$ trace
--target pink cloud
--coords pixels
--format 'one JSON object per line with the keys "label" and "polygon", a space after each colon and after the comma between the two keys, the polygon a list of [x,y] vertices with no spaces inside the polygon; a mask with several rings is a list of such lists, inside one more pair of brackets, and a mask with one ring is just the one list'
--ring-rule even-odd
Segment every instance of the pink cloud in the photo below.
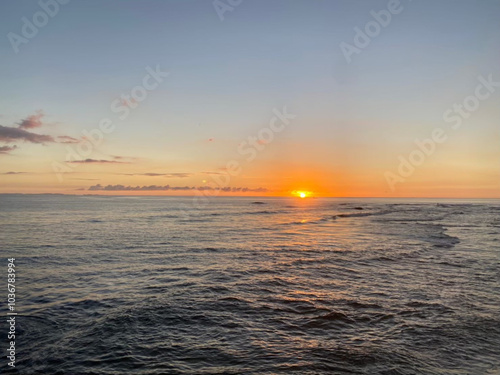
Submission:
{"label": "pink cloud", "polygon": [[29,129],[41,127],[43,125],[42,120],[42,119],[45,115],[42,110],[38,110],[35,115],[31,115],[26,118],[22,120],[18,124],[20,129]]}

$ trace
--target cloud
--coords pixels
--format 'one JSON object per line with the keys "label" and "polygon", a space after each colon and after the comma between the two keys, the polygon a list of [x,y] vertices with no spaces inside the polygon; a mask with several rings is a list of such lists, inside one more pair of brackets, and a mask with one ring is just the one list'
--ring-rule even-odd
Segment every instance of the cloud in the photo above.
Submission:
{"label": "cloud", "polygon": [[33,143],[39,144],[43,144],[51,142],[56,142],[52,136],[33,133],[27,131],[19,128],[7,127],[0,125],[0,141],[9,142],[20,140]]}
{"label": "cloud", "polygon": [[24,119],[19,122],[18,124],[20,129],[28,129],[37,128],[42,126],[42,119],[45,115],[42,110],[38,110],[35,115],[31,115]]}
{"label": "cloud", "polygon": [[130,162],[125,162],[114,160],[103,160],[91,159],[87,158],[89,159],[70,161],[67,162],[70,163],[86,163],[105,164],[127,164]]}
{"label": "cloud", "polygon": [[79,143],[81,141],[73,137],[67,136],[59,136],[58,135],[57,140],[58,143],[69,144]]}
{"label": "cloud", "polygon": [[5,175],[14,175],[21,174],[25,174],[28,172],[19,172],[9,171],[11,172],[6,172],[0,173],[0,174]]}
{"label": "cloud", "polygon": [[133,176],[140,176],[157,177],[178,178],[185,178],[190,177],[194,174],[190,173],[132,173],[130,174],[124,174],[122,175]]}
{"label": "cloud", "polygon": [[[138,161],[142,159],[139,157],[130,156],[112,155],[108,155],[108,159],[109,158],[118,162],[129,163],[133,163]],[[131,175],[133,175],[132,173]]]}
{"label": "cloud", "polygon": [[211,191],[234,192],[267,192],[269,189],[260,187],[259,188],[237,187],[225,187],[221,188],[217,187],[203,186],[198,187],[192,186],[183,186],[179,187],[167,185],[163,186],[152,185],[146,186],[137,186],[111,185],[103,186],[100,184],[90,186],[88,190],[93,191],[192,191],[196,190],[201,191]]}
{"label": "cloud", "polygon": [[16,149],[18,147],[15,145],[13,146],[0,146],[0,154],[7,154]]}
{"label": "cloud", "polygon": [[133,176],[136,175],[147,176],[154,177],[163,176],[163,174],[157,173],[145,173],[141,174],[128,174]]}
{"label": "cloud", "polygon": [[[40,110],[33,115],[29,116],[17,123],[18,127],[9,127],[0,125],[0,142],[11,143],[20,141],[37,144],[55,143],[68,144],[81,142],[78,139],[67,135],[55,136],[34,133],[25,129],[32,129],[41,127],[43,125],[42,118],[46,115]],[[0,154],[7,154],[18,146],[8,146],[0,146]]]}
{"label": "cloud", "polygon": [[190,177],[194,174],[190,173],[168,173],[164,174],[164,177],[171,178],[185,178]]}

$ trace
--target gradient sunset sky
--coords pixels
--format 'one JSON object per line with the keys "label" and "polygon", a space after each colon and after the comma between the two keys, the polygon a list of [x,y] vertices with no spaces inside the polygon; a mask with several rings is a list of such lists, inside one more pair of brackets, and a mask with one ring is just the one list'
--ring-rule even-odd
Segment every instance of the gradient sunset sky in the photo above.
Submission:
{"label": "gradient sunset sky", "polygon": [[[30,21],[42,9],[37,1],[8,0],[0,2],[0,193],[133,194],[188,195],[205,186],[226,188],[222,195],[288,195],[295,190],[312,191],[316,196],[381,197],[500,197],[500,87],[482,87],[478,107],[461,118],[459,127],[442,116],[476,92],[484,80],[500,81],[500,0],[467,1],[401,0],[398,13],[348,63],[342,51],[342,42],[354,46],[355,28],[363,29],[375,17],[369,12],[387,10],[389,1],[244,0],[222,14],[212,0],[138,1],[73,1],[59,5],[58,13],[14,51],[11,32],[22,37],[23,17]],[[435,129],[442,129],[446,140],[406,177],[391,188],[387,181],[387,172],[397,175],[401,160],[417,150],[416,141],[430,138]],[[142,102],[120,98],[142,83],[152,69],[170,73],[151,89]],[[89,135],[103,120],[111,120],[114,129],[88,152]],[[267,133],[272,120],[284,130],[274,133],[272,140],[258,140],[252,147],[247,138]],[[237,163],[239,170],[228,177],[228,163]],[[275,114],[284,111],[291,115],[286,124]]]}

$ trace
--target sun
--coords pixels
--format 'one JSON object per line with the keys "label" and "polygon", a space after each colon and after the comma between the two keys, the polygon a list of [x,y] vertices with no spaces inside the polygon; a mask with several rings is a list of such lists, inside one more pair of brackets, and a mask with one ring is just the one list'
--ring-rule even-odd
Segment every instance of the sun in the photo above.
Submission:
{"label": "sun", "polygon": [[307,191],[297,191],[297,190],[292,192],[292,195],[298,197],[302,199],[309,197],[311,194],[311,192]]}

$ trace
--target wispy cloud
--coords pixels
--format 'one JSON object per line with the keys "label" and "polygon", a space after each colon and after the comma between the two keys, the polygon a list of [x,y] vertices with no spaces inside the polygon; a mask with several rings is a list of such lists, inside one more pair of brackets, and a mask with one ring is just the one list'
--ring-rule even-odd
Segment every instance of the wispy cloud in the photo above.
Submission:
{"label": "wispy cloud", "polygon": [[182,186],[180,187],[167,185],[163,186],[152,185],[146,186],[134,186],[114,185],[110,185],[104,186],[97,184],[89,187],[88,191],[192,191],[196,190],[203,191],[210,191],[233,192],[267,192],[269,189],[260,187],[259,188],[237,187],[225,187],[221,188],[217,187],[201,186],[196,187],[194,186]]}
{"label": "wispy cloud", "polygon": [[0,146],[0,154],[7,154],[16,149],[18,147],[15,145],[13,146]]}
{"label": "wispy cloud", "polygon": [[114,155],[109,155],[115,160],[119,160],[136,161],[140,159],[137,157],[122,156]]}
{"label": "wispy cloud", "polygon": [[129,164],[130,162],[119,161],[115,160],[105,160],[91,159],[87,158],[89,159],[70,161],[67,162],[70,163],[85,163],[104,164]]}
{"label": "wispy cloud", "polygon": [[185,173],[181,172],[183,173],[135,173],[123,174],[121,175],[134,176],[141,176],[156,177],[177,178],[185,178],[193,176],[193,173]]}
{"label": "wispy cloud", "polygon": [[42,110],[38,110],[35,115],[31,115],[20,121],[18,124],[20,129],[29,129],[41,127],[43,125],[42,120],[42,119],[45,115]]}
{"label": "wispy cloud", "polygon": [[52,136],[40,134],[32,133],[25,130],[19,128],[7,127],[0,125],[0,141],[9,142],[18,141],[22,141],[39,144],[51,143],[56,142]]}
{"label": "wispy cloud", "polygon": [[[0,125],[0,142],[9,143],[17,142],[19,141],[37,144],[58,143],[64,144],[75,143],[80,143],[79,139],[67,135],[55,136],[35,133],[29,130],[42,127],[44,124],[42,120],[45,115],[43,111],[39,110],[34,114],[27,117],[16,123],[17,127],[13,126],[9,127]],[[12,146],[9,145],[0,147],[0,154],[6,154],[18,147],[19,146]]]}
{"label": "wispy cloud", "polygon": [[58,136],[57,138],[57,142],[59,143],[70,144],[79,143],[80,141],[79,139],[69,136]]}
{"label": "wispy cloud", "polygon": [[2,175],[15,175],[22,174],[26,174],[29,172],[21,172],[9,171],[11,172],[6,172],[0,173]]}
{"label": "wispy cloud", "polygon": [[171,178],[185,178],[190,177],[194,174],[190,173],[168,173],[164,174],[164,177]]}

